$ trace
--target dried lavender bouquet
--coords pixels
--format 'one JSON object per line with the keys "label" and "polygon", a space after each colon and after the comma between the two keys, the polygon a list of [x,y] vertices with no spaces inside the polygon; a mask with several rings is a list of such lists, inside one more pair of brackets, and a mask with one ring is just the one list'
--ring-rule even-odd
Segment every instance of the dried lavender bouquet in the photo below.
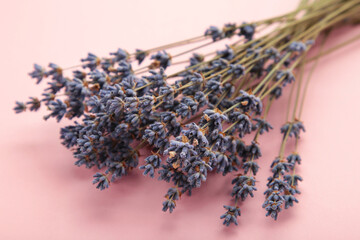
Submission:
{"label": "dried lavender bouquet", "polygon": [[[44,91],[41,98],[31,97],[27,103],[17,102],[14,110],[18,113],[28,110],[36,111],[44,104],[49,112],[43,119],[56,118],[57,122],[65,118],[78,120],[71,125],[61,128],[62,144],[72,151],[76,159],[75,166],[96,167],[101,171],[94,175],[93,183],[101,190],[108,188],[111,182],[124,176],[139,165],[139,149],[146,146],[152,149],[152,153],[139,167],[144,174],[153,178],[157,170],[160,180],[173,183],[165,195],[163,211],[173,211],[181,194],[191,195],[193,189],[201,187],[202,182],[207,180],[209,171],[224,175],[234,173],[232,196],[233,204],[224,206],[226,212],[221,217],[225,225],[238,224],[237,217],[241,215],[239,205],[256,191],[256,175],[259,169],[257,161],[261,156],[259,137],[273,128],[267,120],[273,102],[281,96],[285,86],[291,85],[289,105],[284,107],[287,117],[281,130],[283,136],[279,154],[270,166],[272,174],[268,179],[264,205],[267,214],[276,220],[280,211],[292,206],[297,202],[298,184],[302,179],[295,171],[302,160],[297,152],[299,135],[305,129],[301,120],[302,107],[310,77],[304,79],[304,65],[313,61],[312,73],[319,57],[340,47],[322,51],[322,46],[332,28],[359,21],[360,0],[302,0],[297,9],[284,15],[256,22],[239,24],[225,24],[222,29],[212,26],[206,30],[204,35],[146,50],[137,50],[131,54],[121,48],[103,59],[91,53],[81,61],[80,65],[64,69],[51,62],[47,68],[35,64],[34,69],[29,75],[39,83],[46,78],[48,86]],[[206,47],[226,40],[231,42],[222,50],[199,54]],[[307,53],[314,44],[320,45],[319,55],[312,58],[307,57]],[[285,147],[291,137],[295,139],[292,153],[285,157]],[[187,50],[171,56],[170,51],[181,46]],[[180,71],[167,74],[176,65],[181,67]],[[180,57],[189,55],[190,59],[183,61]],[[247,144],[244,139],[245,135],[250,140]],[[265,32],[268,27],[273,30]],[[69,77],[64,75],[70,71]],[[291,103],[292,95],[295,100]]]}

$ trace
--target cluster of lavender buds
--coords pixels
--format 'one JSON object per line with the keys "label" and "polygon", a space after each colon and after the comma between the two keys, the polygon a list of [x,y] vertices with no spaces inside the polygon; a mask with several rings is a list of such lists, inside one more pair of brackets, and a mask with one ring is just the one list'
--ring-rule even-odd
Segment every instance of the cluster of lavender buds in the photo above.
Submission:
{"label": "cluster of lavender buds", "polygon": [[[240,213],[240,204],[249,197],[254,197],[260,165],[261,151],[259,137],[273,129],[267,120],[268,114],[273,102],[282,96],[283,89],[298,82],[299,70],[307,61],[306,54],[314,44],[314,40],[330,27],[353,15],[349,14],[360,8],[358,2],[352,0],[345,4],[339,0],[329,0],[332,4],[323,5],[321,0],[316,0],[306,6],[282,16],[256,22],[239,24],[229,23],[220,28],[211,25],[202,36],[146,50],[138,49],[133,53],[120,49],[110,53],[108,57],[99,57],[91,52],[81,60],[81,67],[71,67],[63,68],[53,63],[45,67],[35,64],[30,76],[38,84],[46,82],[47,86],[40,98],[32,97],[26,102],[16,102],[15,112],[36,111],[44,106],[48,111],[44,119],[55,118],[58,122],[66,118],[74,121],[60,130],[60,137],[63,145],[74,153],[75,165],[90,168],[96,167],[99,172],[94,175],[93,183],[100,191],[109,188],[115,180],[122,178],[135,169],[140,169],[143,175],[165,181],[170,184],[163,203],[163,211],[173,212],[182,194],[192,195],[208,178],[217,174],[226,175],[232,172],[231,204],[225,204],[225,212],[221,217],[224,225],[237,224]],[[276,220],[280,211],[297,204],[298,184],[302,179],[295,171],[301,160],[296,151],[284,158],[285,144],[291,136],[297,143],[304,128],[299,115],[286,123],[280,130],[283,134],[281,154],[271,164],[272,175],[268,180],[264,207],[267,215]],[[196,51],[200,51],[206,46],[217,44],[224,39],[233,42],[219,50],[208,53],[196,52],[192,48],[180,54],[171,54],[171,48],[202,42]],[[151,154],[140,160],[139,150],[144,147],[151,149]],[[279,26],[273,31],[262,35],[262,28],[275,24]],[[342,11],[331,14],[334,5],[341,6]],[[177,72],[172,71],[172,66],[182,64],[183,68]],[[188,54],[188,61],[178,61],[178,56]],[[294,87],[301,88],[301,82]]]}

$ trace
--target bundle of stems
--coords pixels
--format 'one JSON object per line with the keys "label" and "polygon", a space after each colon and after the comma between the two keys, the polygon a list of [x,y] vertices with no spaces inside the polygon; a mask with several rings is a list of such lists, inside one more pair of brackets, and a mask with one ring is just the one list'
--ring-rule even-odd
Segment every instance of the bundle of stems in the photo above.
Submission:
{"label": "bundle of stems", "polygon": [[[152,154],[146,157],[139,168],[152,178],[158,170],[159,179],[172,183],[163,201],[163,211],[173,211],[181,194],[186,193],[191,195],[193,189],[201,187],[202,182],[207,180],[209,171],[225,175],[234,173],[232,192],[233,204],[223,206],[227,210],[221,217],[225,225],[238,224],[237,218],[240,214],[240,204],[249,196],[253,197],[257,182],[255,177],[259,169],[257,161],[261,156],[259,137],[273,128],[267,120],[274,101],[281,97],[284,87],[291,85],[289,104],[284,109],[286,120],[281,130],[283,136],[279,154],[271,164],[272,175],[268,179],[263,206],[267,214],[276,220],[280,211],[294,205],[297,201],[298,184],[302,179],[296,171],[301,160],[297,150],[300,133],[305,130],[301,119],[305,96],[311,77],[319,58],[359,38],[358,36],[330,49],[324,50],[323,46],[332,29],[359,22],[360,0],[302,0],[296,10],[283,15],[251,23],[225,24],[222,29],[212,26],[201,36],[145,50],[137,50],[132,53],[119,49],[108,57],[100,58],[90,52],[80,65],[64,68],[52,63],[46,68],[36,64],[29,75],[39,83],[44,79],[49,80],[41,99],[32,96],[28,102],[16,102],[15,112],[36,111],[44,104],[49,112],[43,119],[56,118],[58,122],[64,118],[80,120],[61,129],[62,144],[73,151],[77,166],[96,167],[101,171],[94,175],[93,183],[101,190],[108,188],[111,182],[122,177],[138,166],[139,150],[143,147],[152,148]],[[226,39],[229,43],[225,49],[199,54],[202,50]],[[285,150],[291,136],[295,139],[292,153],[286,157]],[[319,45],[319,54],[311,58],[307,57],[309,50],[315,45]],[[314,64],[306,79],[304,68],[307,63]],[[185,50],[176,54],[169,54],[178,47]],[[181,70],[176,72],[172,70],[176,64]],[[69,78],[64,74],[73,71]],[[189,58],[181,61],[181,56]]]}

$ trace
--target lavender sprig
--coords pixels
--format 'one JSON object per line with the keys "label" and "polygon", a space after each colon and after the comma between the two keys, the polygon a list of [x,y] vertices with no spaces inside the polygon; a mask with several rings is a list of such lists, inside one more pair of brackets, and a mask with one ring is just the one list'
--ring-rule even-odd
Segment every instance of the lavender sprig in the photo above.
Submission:
{"label": "lavender sprig", "polygon": [[[39,83],[47,80],[47,86],[40,98],[32,97],[26,102],[16,102],[14,112],[35,111],[45,106],[49,112],[45,115],[44,119],[54,118],[58,121],[78,118],[72,124],[61,128],[60,135],[63,145],[72,151],[76,160],[75,165],[90,168],[95,166],[103,172],[95,173],[93,182],[99,190],[107,189],[112,182],[126,175],[139,165],[139,150],[146,146],[153,151],[139,167],[143,174],[152,177],[159,173],[159,179],[173,184],[165,196],[162,210],[172,212],[182,193],[192,194],[193,189],[200,188],[212,172],[224,175],[234,172],[232,195],[235,201],[234,206],[225,205],[226,213],[220,217],[228,227],[232,222],[237,226],[240,213],[239,203],[244,201],[257,190],[255,177],[260,168],[257,160],[262,156],[258,137],[273,128],[266,119],[271,103],[281,96],[284,88],[298,81],[298,93],[301,86],[301,80],[295,80],[294,73],[306,60],[306,53],[313,44],[313,40],[326,29],[354,16],[349,13],[360,6],[355,0],[351,0],[346,4],[338,0],[330,0],[332,4],[320,7],[321,3],[317,0],[303,8],[282,16],[251,23],[235,24],[229,23],[220,28],[211,25],[201,36],[154,48],[130,53],[120,48],[110,53],[108,57],[100,57],[91,53],[81,60],[80,68],[73,70],[72,75],[67,74],[67,69],[50,62],[47,68],[34,64],[34,70],[28,74]],[[297,142],[301,131],[306,131],[299,118],[294,117],[281,128],[283,140],[279,155],[271,165],[273,175],[268,180],[264,207],[269,215],[276,220],[280,211],[294,205],[298,201],[295,195],[300,193],[297,187],[302,178],[295,172],[295,168],[300,162],[300,158],[295,152],[285,160],[284,153],[286,143],[293,135]],[[204,54],[193,52],[226,38],[238,38],[220,50]],[[173,54],[170,49],[203,41],[211,41],[181,53]],[[278,24],[278,28],[268,35],[257,35],[259,28]],[[177,64],[185,64],[180,71],[169,75],[167,71]],[[135,70],[134,61],[141,63],[151,61],[148,65]],[[190,53],[188,62],[177,62],[178,57]],[[244,136],[254,134],[253,141],[245,143]],[[337,11],[331,8],[335,5],[341,6]],[[301,16],[295,15],[301,11]],[[286,23],[291,18],[291,24]]]}

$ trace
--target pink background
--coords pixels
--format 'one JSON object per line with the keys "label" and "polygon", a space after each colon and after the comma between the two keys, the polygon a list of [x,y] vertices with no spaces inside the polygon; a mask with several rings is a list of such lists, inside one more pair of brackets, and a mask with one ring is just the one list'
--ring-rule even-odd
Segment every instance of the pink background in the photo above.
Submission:
{"label": "pink background", "polygon": [[[210,24],[220,26],[225,23],[258,20],[286,12],[295,8],[298,1],[278,0],[240,0],[234,1],[184,0],[176,2],[165,0],[101,1],[89,0],[77,1],[19,0],[15,1],[1,1],[0,6],[0,64],[1,68],[0,123],[1,180],[0,185],[0,239],[189,239],[360,239],[359,217],[360,175],[359,139],[360,127],[360,108],[358,98],[360,87],[360,42],[354,43],[342,50],[324,58],[314,73],[303,116],[307,132],[303,135],[299,148],[304,163],[298,169],[304,180],[300,185],[300,203],[293,208],[281,213],[277,222],[265,217],[265,211],[261,208],[266,179],[270,174],[269,165],[277,153],[281,139],[279,128],[284,119],[285,98],[277,102],[270,115],[275,130],[261,139],[264,154],[259,162],[261,166],[255,196],[241,205],[242,213],[238,227],[224,228],[219,218],[224,211],[222,204],[230,204],[231,175],[225,177],[211,175],[207,183],[191,197],[183,196],[173,214],[162,213],[161,204],[169,184],[142,176],[138,169],[106,191],[100,192],[90,182],[95,171],[74,167],[72,154],[59,144],[59,125],[53,120],[44,123],[41,114],[27,113],[16,116],[12,110],[15,100],[27,100],[27,96],[38,96],[45,85],[37,86],[27,75],[35,62],[45,65],[51,61],[65,67],[75,64],[90,51],[102,56],[120,47],[133,51],[137,46],[144,49],[202,34]],[[328,46],[341,42],[360,32],[360,28],[338,31]]]}

